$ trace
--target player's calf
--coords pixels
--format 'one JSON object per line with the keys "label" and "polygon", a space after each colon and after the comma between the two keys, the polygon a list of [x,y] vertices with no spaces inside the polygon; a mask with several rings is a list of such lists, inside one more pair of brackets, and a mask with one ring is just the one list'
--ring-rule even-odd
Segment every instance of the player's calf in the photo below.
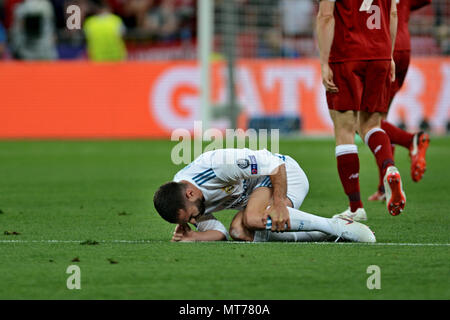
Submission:
{"label": "player's calf", "polygon": [[236,241],[253,241],[254,237],[254,233],[251,231],[246,227],[245,226],[243,222],[244,215],[243,211],[239,211],[233,219],[230,225],[230,228],[229,233],[232,239]]}

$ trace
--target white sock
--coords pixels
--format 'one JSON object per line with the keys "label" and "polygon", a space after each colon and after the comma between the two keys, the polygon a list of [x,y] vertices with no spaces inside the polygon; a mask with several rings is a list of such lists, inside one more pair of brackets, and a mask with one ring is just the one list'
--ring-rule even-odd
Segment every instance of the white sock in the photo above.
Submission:
{"label": "white sock", "polygon": [[[320,231],[324,232],[328,234],[334,235],[334,231],[328,222],[330,219],[310,214],[287,206],[289,213],[291,229],[287,231]],[[266,226],[266,229],[270,230],[272,226],[272,222],[269,216]]]}
{"label": "white sock", "polygon": [[296,232],[285,232],[279,233],[273,232],[269,230],[259,230],[255,231],[254,240],[253,242],[313,242],[324,241],[330,236],[320,231]]}

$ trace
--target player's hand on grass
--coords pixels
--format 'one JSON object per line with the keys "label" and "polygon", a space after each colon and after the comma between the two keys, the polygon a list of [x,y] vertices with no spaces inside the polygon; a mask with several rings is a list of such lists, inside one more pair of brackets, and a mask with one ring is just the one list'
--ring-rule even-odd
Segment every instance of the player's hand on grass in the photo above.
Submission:
{"label": "player's hand on grass", "polygon": [[172,242],[189,241],[194,241],[193,234],[195,231],[192,230],[188,224],[177,224],[176,228],[175,229],[171,240]]}
{"label": "player's hand on grass", "polygon": [[285,231],[290,230],[291,226],[289,216],[289,212],[284,202],[278,202],[270,206],[265,212],[264,221],[267,221],[267,219],[270,215],[272,222],[272,231]]}
{"label": "player's hand on grass", "polygon": [[321,70],[322,68],[322,77],[323,83],[327,92],[335,93],[340,92],[338,88],[335,84],[333,80],[334,75],[328,63],[322,65]]}
{"label": "player's hand on grass", "polygon": [[390,76],[391,82],[394,82],[396,79],[396,66],[394,60],[395,59],[391,59]]}

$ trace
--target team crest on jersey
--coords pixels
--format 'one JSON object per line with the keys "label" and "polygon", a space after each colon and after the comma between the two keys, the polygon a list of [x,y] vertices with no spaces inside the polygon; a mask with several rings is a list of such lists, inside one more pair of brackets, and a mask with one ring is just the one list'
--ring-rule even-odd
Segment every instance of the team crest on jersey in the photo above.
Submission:
{"label": "team crest on jersey", "polygon": [[250,164],[249,160],[247,159],[238,159],[237,162],[238,167],[242,169],[246,169]]}
{"label": "team crest on jersey", "polygon": [[256,159],[256,157],[252,155],[250,155],[249,158],[250,158],[251,168],[251,174],[254,175],[258,173],[258,169]]}
{"label": "team crest on jersey", "polygon": [[222,189],[225,193],[230,194],[231,194],[234,188],[234,186],[232,185],[228,185],[230,186],[223,187]]}

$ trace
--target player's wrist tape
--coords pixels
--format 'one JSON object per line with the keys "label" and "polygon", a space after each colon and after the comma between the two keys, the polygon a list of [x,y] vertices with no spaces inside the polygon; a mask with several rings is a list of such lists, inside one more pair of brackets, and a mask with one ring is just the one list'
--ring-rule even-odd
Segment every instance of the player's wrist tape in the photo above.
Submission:
{"label": "player's wrist tape", "polygon": [[[271,230],[272,226],[272,221],[270,217],[268,217],[267,220],[266,226],[266,230]],[[288,229],[288,225],[286,223],[285,227],[287,231]]]}
{"label": "player's wrist tape", "polygon": [[267,220],[266,226],[266,230],[270,230],[272,227],[272,221],[270,217],[268,217]]}

